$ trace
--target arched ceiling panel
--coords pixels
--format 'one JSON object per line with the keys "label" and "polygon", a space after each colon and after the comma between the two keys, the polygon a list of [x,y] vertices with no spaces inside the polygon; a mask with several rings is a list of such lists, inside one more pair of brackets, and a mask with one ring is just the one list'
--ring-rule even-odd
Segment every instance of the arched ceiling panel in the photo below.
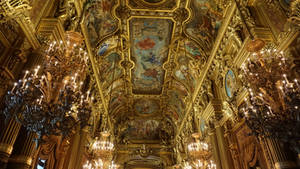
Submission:
{"label": "arched ceiling panel", "polygon": [[210,50],[212,48],[213,42],[221,25],[223,17],[222,10],[217,6],[216,1],[212,0],[191,0],[190,3],[189,7],[192,11],[193,16],[192,16],[190,21],[186,26],[186,33],[192,38],[200,42],[206,50]]}
{"label": "arched ceiling panel", "polygon": [[87,30],[87,34],[89,41],[90,45],[94,47],[96,46],[98,42],[106,36],[112,33],[117,30],[118,24],[118,20],[114,19],[112,14],[113,8],[116,4],[117,6],[117,1],[113,0],[90,0],[85,3],[84,19],[84,24]]}
{"label": "arched ceiling panel", "polygon": [[[95,77],[98,81],[98,88],[102,91],[104,102],[107,106],[107,112],[111,116],[115,126],[114,130],[117,140],[124,144],[136,140],[140,143],[145,140],[149,140],[158,144],[164,142],[161,129],[169,127],[164,123],[164,119],[170,118],[173,124],[179,124],[185,115],[187,106],[199,85],[200,74],[205,66],[219,27],[222,21],[222,13],[213,0],[91,0],[86,3],[83,18],[84,34],[88,42],[90,55],[94,61],[93,65]],[[171,135],[168,139],[172,139]]]}

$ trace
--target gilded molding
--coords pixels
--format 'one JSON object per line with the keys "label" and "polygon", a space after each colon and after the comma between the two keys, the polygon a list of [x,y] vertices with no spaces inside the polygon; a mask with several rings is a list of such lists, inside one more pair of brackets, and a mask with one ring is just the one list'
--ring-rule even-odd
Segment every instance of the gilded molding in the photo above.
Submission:
{"label": "gilded molding", "polygon": [[176,137],[174,138],[178,137],[178,135],[182,129],[183,125],[186,123],[187,113],[188,115],[193,106],[193,104],[199,92],[203,82],[210,67],[216,55],[219,50],[220,44],[225,41],[226,41],[224,38],[225,32],[226,34],[227,26],[229,25],[236,10],[236,4],[233,3],[229,8],[229,10],[225,12],[227,12],[226,16],[220,29],[210,56],[206,64],[201,73],[199,81],[194,93],[192,99],[187,107],[186,112],[187,112],[184,117],[179,127],[178,126],[178,131]]}

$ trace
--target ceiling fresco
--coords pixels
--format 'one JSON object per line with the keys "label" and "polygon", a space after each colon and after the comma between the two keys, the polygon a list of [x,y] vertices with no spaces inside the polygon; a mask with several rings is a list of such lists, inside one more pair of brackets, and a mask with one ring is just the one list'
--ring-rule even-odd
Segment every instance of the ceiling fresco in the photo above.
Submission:
{"label": "ceiling fresco", "polygon": [[129,29],[131,33],[130,35],[131,51],[131,59],[135,62],[135,66],[132,72],[133,94],[161,94],[162,86],[164,78],[164,71],[162,67],[163,63],[167,59],[170,42],[172,31],[173,26],[172,21],[167,19],[147,18],[134,18],[130,20],[130,27]]}
{"label": "ceiling fresco", "polygon": [[217,32],[221,25],[222,21],[222,14],[220,10],[217,6],[215,2],[216,1],[208,0],[191,0],[190,4],[190,8],[192,9],[194,15],[191,20],[186,26],[186,32],[192,37],[198,41],[202,42],[203,43],[206,50],[211,49],[212,45],[213,42],[217,34]]}
{"label": "ceiling fresco", "polygon": [[113,7],[116,3],[116,1],[108,0],[91,0],[86,3],[84,16],[85,20],[85,25],[87,29],[87,34],[90,41],[90,45],[94,47],[96,46],[97,42],[103,38],[107,35],[113,32],[117,29],[117,24],[118,24],[117,20],[113,18],[111,11],[112,11]]}
{"label": "ceiling fresco", "polygon": [[153,99],[149,99],[143,98],[141,99],[137,99],[134,104],[134,111],[139,115],[151,115],[155,113],[159,112],[160,108],[160,105],[159,100]]}
{"label": "ceiling fresco", "polygon": [[127,125],[127,129],[121,134],[126,140],[159,140],[159,131],[158,129],[159,125],[159,121],[151,119],[137,119],[139,120],[134,120],[130,121]]}
{"label": "ceiling fresco", "polygon": [[113,0],[90,0],[86,5],[83,20],[84,34],[89,41],[90,55],[93,61],[94,75],[98,80],[99,91],[103,93],[103,101],[107,106],[107,113],[111,118],[114,128],[112,128],[117,144],[139,144],[146,141],[161,145],[171,142],[176,128],[180,124],[186,113],[187,108],[199,84],[200,75],[207,62],[215,38],[222,21],[222,12],[213,0]]}
{"label": "ceiling fresco", "polygon": [[[84,25],[86,31],[85,35],[89,41],[97,72],[96,75],[99,80],[106,104],[108,104],[109,112],[113,114],[117,114],[119,110],[126,111],[128,116],[142,115],[154,117],[159,115],[166,116],[178,125],[186,112],[186,105],[193,95],[199,79],[202,69],[206,64],[209,53],[218,30],[222,22],[222,13],[213,0],[183,0],[173,1],[173,10],[163,10],[163,7],[168,7],[171,1],[167,0],[138,0],[128,1],[90,0],[85,6],[83,26]],[[154,12],[150,7],[148,11],[139,8],[139,5],[145,7],[150,4],[155,5],[159,4],[162,9]],[[158,96],[153,100],[152,96]],[[179,12],[181,17],[177,17]]]}

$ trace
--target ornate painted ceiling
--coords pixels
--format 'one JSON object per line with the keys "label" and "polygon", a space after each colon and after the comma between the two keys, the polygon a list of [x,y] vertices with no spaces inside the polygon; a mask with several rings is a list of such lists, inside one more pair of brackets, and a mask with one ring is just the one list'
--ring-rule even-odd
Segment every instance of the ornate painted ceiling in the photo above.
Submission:
{"label": "ornate painted ceiling", "polygon": [[180,124],[193,97],[199,90],[201,71],[206,64],[223,18],[222,8],[220,8],[221,0],[113,0],[89,0],[84,7],[83,20],[82,25],[92,63],[93,73],[96,78],[104,109],[110,119],[117,143],[121,144],[164,144],[171,143],[176,131],[176,127]]}

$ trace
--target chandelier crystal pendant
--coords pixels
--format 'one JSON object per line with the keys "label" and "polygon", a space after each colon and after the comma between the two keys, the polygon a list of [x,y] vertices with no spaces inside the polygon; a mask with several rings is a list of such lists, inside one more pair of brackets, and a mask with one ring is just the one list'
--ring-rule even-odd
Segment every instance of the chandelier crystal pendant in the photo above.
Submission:
{"label": "chandelier crystal pendant", "polygon": [[11,91],[8,92],[5,99],[6,106],[3,112],[7,118],[14,118],[30,131],[37,133],[39,141],[43,136],[56,135],[70,136],[74,131],[77,124],[83,127],[87,125],[91,114],[91,106],[93,99],[90,92],[86,88],[84,81],[86,77],[86,73],[87,53],[81,48],[82,40],[83,40],[80,34],[76,32],[67,32],[67,41],[65,45],[62,41],[58,42],[54,41],[47,46],[45,51],[40,52],[44,61],[42,66],[38,66],[32,71],[26,71],[22,79],[21,79],[15,83]]}
{"label": "chandelier crystal pendant", "polygon": [[252,131],[253,135],[270,138],[274,138],[282,141],[291,143],[299,146],[300,134],[300,113],[299,109],[300,103],[300,89],[298,79],[294,78],[292,80],[290,71],[293,65],[291,61],[285,57],[283,52],[278,51],[275,49],[266,49],[257,53],[253,53],[246,63],[242,65],[243,75],[244,81],[248,83],[247,86],[249,93],[249,98],[245,99],[245,106],[240,111],[241,115],[245,117],[246,123]]}

